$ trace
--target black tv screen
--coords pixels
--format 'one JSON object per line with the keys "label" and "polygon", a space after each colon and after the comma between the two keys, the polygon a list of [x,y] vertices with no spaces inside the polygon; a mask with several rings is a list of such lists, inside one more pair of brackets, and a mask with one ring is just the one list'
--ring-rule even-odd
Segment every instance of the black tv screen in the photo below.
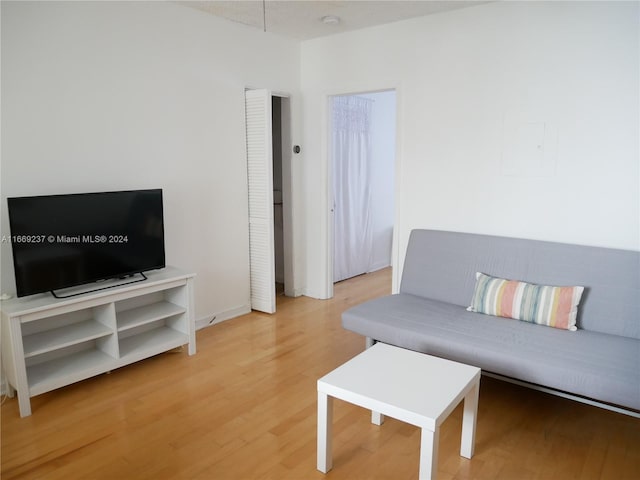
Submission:
{"label": "black tv screen", "polygon": [[8,205],[11,239],[17,293],[18,297],[114,278],[118,278],[165,267],[162,189],[145,190],[8,198]]}

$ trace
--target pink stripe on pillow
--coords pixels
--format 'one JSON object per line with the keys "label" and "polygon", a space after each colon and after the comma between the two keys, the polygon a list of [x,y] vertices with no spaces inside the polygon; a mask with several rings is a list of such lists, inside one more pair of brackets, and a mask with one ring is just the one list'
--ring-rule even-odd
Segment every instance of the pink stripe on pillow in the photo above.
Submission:
{"label": "pink stripe on pillow", "polygon": [[497,315],[502,316],[508,318],[513,318],[512,312],[513,308],[514,299],[518,285],[518,281],[507,281],[504,285],[499,309]]}
{"label": "pink stripe on pillow", "polygon": [[558,294],[558,303],[556,311],[555,326],[557,328],[569,329],[570,317],[573,307],[573,288],[569,287],[560,287]]}

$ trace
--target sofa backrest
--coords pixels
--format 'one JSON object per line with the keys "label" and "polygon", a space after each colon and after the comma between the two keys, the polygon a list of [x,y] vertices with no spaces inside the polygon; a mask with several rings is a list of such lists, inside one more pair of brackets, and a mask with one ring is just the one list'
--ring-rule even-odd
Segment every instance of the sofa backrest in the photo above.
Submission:
{"label": "sofa backrest", "polygon": [[525,281],[530,283],[559,286],[584,286],[585,290],[578,308],[577,327],[582,329],[636,338],[640,338],[640,252],[474,234],[427,230],[414,230],[411,234],[407,250],[400,289],[400,293],[406,293],[467,307],[473,294],[477,272],[508,279]]}

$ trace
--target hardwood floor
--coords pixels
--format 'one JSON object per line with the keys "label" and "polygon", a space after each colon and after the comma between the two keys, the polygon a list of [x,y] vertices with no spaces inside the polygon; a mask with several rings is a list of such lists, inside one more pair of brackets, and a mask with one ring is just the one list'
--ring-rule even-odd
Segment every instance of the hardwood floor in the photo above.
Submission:
{"label": "hardwood floor", "polygon": [[[390,289],[389,269],[336,284],[335,298],[326,301],[279,297],[277,315],[252,313],[197,332],[197,355],[190,357],[183,351],[164,354],[32,399],[33,415],[20,420],[16,399],[7,399],[1,408],[1,479],[387,479],[417,479],[420,433],[417,428],[388,418],[382,428],[371,424],[369,412],[343,402],[335,401],[334,428],[334,469],[326,476],[316,471],[316,380],[364,349],[364,338],[340,328],[340,312],[366,299],[386,294]],[[634,479],[640,477],[640,420],[488,378],[482,377],[475,454],[471,461],[459,456],[462,409],[457,408],[441,428],[438,479]]]}

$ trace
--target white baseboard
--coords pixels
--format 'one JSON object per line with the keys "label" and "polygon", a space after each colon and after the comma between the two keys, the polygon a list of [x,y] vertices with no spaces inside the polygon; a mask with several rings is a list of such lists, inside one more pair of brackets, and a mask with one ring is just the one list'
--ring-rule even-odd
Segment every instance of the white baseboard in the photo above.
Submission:
{"label": "white baseboard", "polygon": [[327,297],[325,293],[319,294],[321,293],[309,290],[307,290],[306,289],[302,291],[301,295],[315,299],[321,300],[325,300],[330,298],[332,297]]}
{"label": "white baseboard", "polygon": [[389,261],[382,261],[384,262],[379,262],[370,266],[368,273],[372,273],[379,270],[392,266],[391,265]]}
{"label": "white baseboard", "polygon": [[196,320],[196,331],[216,324],[251,312],[251,308],[250,305],[244,305],[223,312],[219,312],[208,315],[205,317]]}
{"label": "white baseboard", "polygon": [[305,289],[300,288],[298,289],[294,289],[293,292],[293,297],[305,296]]}

